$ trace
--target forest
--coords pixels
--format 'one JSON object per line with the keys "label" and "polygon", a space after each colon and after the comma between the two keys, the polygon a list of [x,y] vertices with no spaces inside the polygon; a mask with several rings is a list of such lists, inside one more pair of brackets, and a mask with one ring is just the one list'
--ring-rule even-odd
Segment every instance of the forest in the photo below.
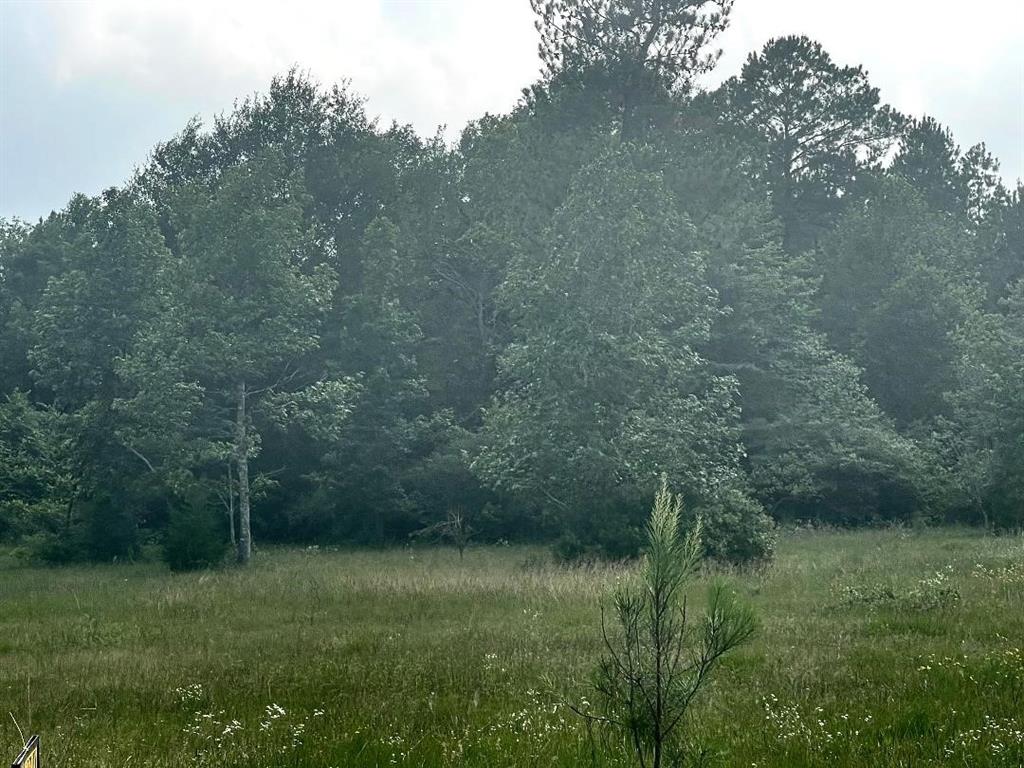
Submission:
{"label": "forest", "polygon": [[733,564],[770,560],[779,525],[853,526],[959,524],[1001,532],[1024,527],[1024,186],[1007,186],[984,144],[962,148],[938,116],[905,115],[885,104],[862,66],[840,62],[806,36],[779,37],[749,55],[740,73],[710,91],[700,83],[717,62],[716,38],[728,21],[730,2],[635,3],[534,0],[543,70],[508,114],[480,116],[453,142],[374,120],[356,84],[323,85],[296,67],[209,123],[194,120],[153,149],[123,186],[78,196],[39,222],[0,221],[0,541],[34,562],[133,561],[159,550],[173,569],[201,568],[273,544],[384,546],[424,540],[543,543],[569,561],[630,557],[640,549],[650,502],[662,479],[682,497],[683,516],[702,519],[706,555]]}

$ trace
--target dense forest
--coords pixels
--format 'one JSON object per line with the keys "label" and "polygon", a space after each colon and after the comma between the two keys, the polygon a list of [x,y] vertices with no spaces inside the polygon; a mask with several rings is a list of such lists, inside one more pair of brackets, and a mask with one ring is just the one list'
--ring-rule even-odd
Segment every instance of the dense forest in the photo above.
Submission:
{"label": "dense forest", "polygon": [[938,119],[902,115],[882,102],[863,68],[837,63],[818,43],[802,37],[779,37],[748,57],[740,73],[710,92],[697,86],[716,63],[715,38],[728,22],[728,1],[534,0],[544,72],[507,115],[485,115],[464,128],[456,144],[370,119],[364,101],[347,85],[326,88],[295,69],[205,126],[197,120],[154,150],[128,182],[94,197],[79,195],[39,222],[3,221],[0,238],[0,539],[43,561],[132,559],[159,542],[176,568],[216,562],[234,541],[243,562],[258,543],[382,544],[429,538],[554,541],[564,557],[626,556],[635,550],[660,477],[684,496],[686,514],[703,517],[708,554],[735,562],[769,558],[776,522],[806,521],[835,525],[953,522],[1011,531],[1024,523],[1024,189],[1007,189],[983,144],[964,150]]}

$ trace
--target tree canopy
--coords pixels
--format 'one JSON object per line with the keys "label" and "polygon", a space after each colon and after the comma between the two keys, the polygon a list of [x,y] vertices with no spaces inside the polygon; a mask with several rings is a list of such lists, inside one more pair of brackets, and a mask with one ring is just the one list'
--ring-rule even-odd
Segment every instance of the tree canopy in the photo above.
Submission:
{"label": "tree canopy", "polygon": [[1024,281],[1021,188],[1007,189],[983,144],[962,152],[949,130],[927,115],[908,120],[883,103],[863,68],[837,63],[819,43],[796,35],[771,41],[717,90],[701,91],[699,76],[713,66],[732,3],[707,0],[534,0],[545,70],[509,113],[472,121],[455,144],[368,119],[362,99],[345,86],[326,88],[293,70],[206,127],[195,120],[160,145],[126,184],[93,197],[81,195],[36,224],[7,220],[0,228],[0,535],[47,559],[135,557],[150,540],[189,549],[169,562],[201,563],[187,531],[234,541],[243,562],[260,541],[395,542],[453,520],[469,521],[476,538],[559,540],[565,554],[630,554],[639,545],[646,511],[660,476],[703,518],[707,552],[735,561],[768,557],[773,519],[848,524],[942,518],[1009,529],[1023,525]]}

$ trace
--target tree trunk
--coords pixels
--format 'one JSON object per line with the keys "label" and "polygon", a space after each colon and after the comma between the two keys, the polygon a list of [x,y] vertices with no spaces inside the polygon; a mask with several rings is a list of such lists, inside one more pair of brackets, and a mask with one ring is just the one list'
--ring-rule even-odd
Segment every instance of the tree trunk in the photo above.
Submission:
{"label": "tree trunk", "polygon": [[228,505],[229,528],[230,534],[230,541],[232,548],[237,546],[235,527],[235,489],[232,474],[231,464],[230,460],[227,464]]}
{"label": "tree trunk", "polygon": [[252,544],[251,540],[248,459],[248,443],[246,413],[246,388],[243,381],[239,386],[236,421],[235,458],[237,470],[238,489],[239,523],[237,550],[238,564],[245,565],[251,558]]}
{"label": "tree trunk", "polygon": [[619,136],[621,143],[628,143],[637,139],[640,132],[635,122],[636,105],[634,96],[636,89],[631,75],[626,82],[621,97],[621,119]]}

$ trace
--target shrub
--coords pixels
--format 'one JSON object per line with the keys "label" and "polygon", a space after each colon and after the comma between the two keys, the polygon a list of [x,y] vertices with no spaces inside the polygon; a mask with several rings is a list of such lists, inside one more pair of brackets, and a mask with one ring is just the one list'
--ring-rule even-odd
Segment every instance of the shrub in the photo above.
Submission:
{"label": "shrub", "polygon": [[84,560],[84,548],[78,526],[62,533],[46,532],[36,533],[23,538],[16,552],[27,560],[48,565],[64,565]]}
{"label": "shrub", "polygon": [[641,503],[641,494],[630,489],[601,500],[597,500],[571,515],[566,522],[567,528],[554,544],[553,553],[559,561],[572,564],[593,562],[603,560],[621,560],[635,558],[641,553],[645,542],[644,521],[648,497]]}
{"label": "shrub", "polygon": [[223,562],[228,544],[223,526],[223,514],[211,506],[209,494],[199,491],[193,491],[184,502],[176,506],[172,510],[164,538],[163,549],[163,559],[173,571],[195,570],[216,566]]}
{"label": "shrub", "polygon": [[604,561],[624,560],[636,557],[642,544],[642,530],[633,525],[623,525],[615,535],[604,535],[594,538],[581,537],[573,532],[564,533],[555,543],[552,550],[557,561],[569,564],[583,564]]}
{"label": "shrub", "polygon": [[82,521],[85,552],[88,559],[101,562],[107,562],[117,560],[132,560],[140,554],[140,543],[137,519],[134,510],[127,504],[106,494],[99,494],[82,503],[80,513]]}
{"label": "shrub", "polygon": [[[776,525],[759,503],[739,489],[725,489],[716,496],[696,505],[685,513],[686,524],[693,526],[699,516],[702,521],[703,556],[728,564],[745,565],[761,563],[771,559],[776,541]],[[560,562],[585,563],[601,560],[621,560],[635,558],[643,551],[646,541],[646,533],[643,521],[646,513],[637,501],[639,494],[623,494],[588,507],[585,514],[576,515],[572,525],[554,544],[553,553]]]}
{"label": "shrub", "polygon": [[738,565],[753,564],[770,560],[774,551],[776,536],[775,524],[759,503],[738,489],[726,489],[711,500],[696,507],[693,512],[693,518],[699,517],[703,522],[702,537],[705,555],[719,561]]}

